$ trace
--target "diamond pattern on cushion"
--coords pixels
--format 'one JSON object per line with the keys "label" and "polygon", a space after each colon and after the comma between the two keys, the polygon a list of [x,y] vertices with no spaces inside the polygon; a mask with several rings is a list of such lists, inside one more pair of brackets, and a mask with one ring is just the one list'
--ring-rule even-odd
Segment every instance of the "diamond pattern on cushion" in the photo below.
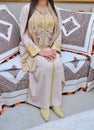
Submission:
{"label": "diamond pattern on cushion", "polygon": [[77,52],[83,54],[87,54],[85,55],[91,56],[92,48],[92,44],[94,40],[94,15],[93,13],[83,12],[76,12],[63,9],[59,8],[61,18],[62,22],[62,44],[61,49],[64,50],[72,51]]}
{"label": "diamond pattern on cushion", "polygon": [[7,92],[15,92],[15,91],[24,89],[28,88],[29,81],[29,77],[28,73],[24,72],[21,70],[7,70],[9,71],[4,71],[0,72],[0,89],[1,87],[0,91],[1,89],[2,93]]}
{"label": "diamond pattern on cushion", "polygon": [[76,21],[74,17],[71,17],[67,19],[62,21],[62,27],[63,33],[64,33],[66,37],[70,35],[76,31],[76,30],[80,28],[80,24]]}
{"label": "diamond pattern on cushion", "polygon": [[2,6],[1,4],[0,9],[0,61],[2,61],[9,57],[10,56],[18,52],[18,47],[20,40],[20,31],[17,21],[13,15],[7,8],[6,6]]}

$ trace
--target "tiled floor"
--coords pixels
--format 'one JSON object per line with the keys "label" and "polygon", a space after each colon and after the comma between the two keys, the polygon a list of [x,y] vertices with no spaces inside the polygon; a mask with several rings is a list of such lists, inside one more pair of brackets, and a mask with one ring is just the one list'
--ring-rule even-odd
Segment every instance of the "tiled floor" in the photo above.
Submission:
{"label": "tiled floor", "polygon": [[[13,108],[5,108],[6,112],[2,115],[0,117],[0,130],[23,130],[27,128],[29,128],[40,125],[46,122],[42,119],[42,118],[40,114],[40,113],[39,109],[33,106],[25,104],[22,104],[21,106]],[[94,89],[91,90],[93,91],[87,92],[89,93],[83,92],[81,91],[76,93],[76,94],[69,96],[62,96],[62,106],[64,110],[65,116],[66,117],[71,115],[77,113],[88,110],[94,108]],[[49,121],[51,121],[59,119],[52,111],[51,109],[51,116]]]}

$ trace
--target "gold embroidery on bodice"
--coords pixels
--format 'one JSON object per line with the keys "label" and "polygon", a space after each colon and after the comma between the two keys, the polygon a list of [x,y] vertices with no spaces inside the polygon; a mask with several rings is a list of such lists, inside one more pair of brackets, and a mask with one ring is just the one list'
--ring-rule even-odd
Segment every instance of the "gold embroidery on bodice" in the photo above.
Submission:
{"label": "gold embroidery on bodice", "polygon": [[54,31],[54,22],[53,17],[50,12],[51,11],[49,11],[44,14],[43,14],[37,10],[35,10],[34,14],[32,16],[29,21],[29,28],[33,28],[30,30],[32,30],[34,35],[33,34],[33,39],[36,38],[39,48],[45,48],[49,46],[49,41],[52,39]]}

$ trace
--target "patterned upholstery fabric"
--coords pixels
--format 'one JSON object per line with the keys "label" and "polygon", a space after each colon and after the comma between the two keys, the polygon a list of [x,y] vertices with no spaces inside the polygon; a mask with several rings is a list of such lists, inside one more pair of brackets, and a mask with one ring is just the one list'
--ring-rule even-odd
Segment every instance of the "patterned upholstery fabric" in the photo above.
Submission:
{"label": "patterned upholstery fabric", "polygon": [[11,69],[13,70],[1,71],[0,74],[0,88],[1,94],[0,96],[2,97],[1,102],[2,100],[2,104],[13,104],[17,102],[25,101],[27,92],[28,84],[29,84],[29,80],[28,73],[24,72],[20,69],[13,69],[15,70]]}
{"label": "patterned upholstery fabric", "polygon": [[91,55],[92,48],[92,44],[94,40],[94,15],[93,13],[81,12],[75,12],[67,10],[59,9],[60,11],[62,22],[62,45],[61,49],[64,50],[72,51],[82,53],[80,54],[84,54]]}
{"label": "patterned upholstery fabric", "polygon": [[20,35],[18,23],[15,18],[8,9],[5,5],[0,5],[0,63],[6,59],[10,56],[16,53],[17,51],[18,53],[18,47],[20,40]]}
{"label": "patterned upholstery fabric", "polygon": [[28,74],[27,73],[22,71],[23,70],[10,70],[6,71],[0,72],[0,84],[2,85],[1,90],[2,93],[7,92],[14,92],[14,91],[23,89],[27,88],[28,84],[27,85],[28,81]]}
{"label": "patterned upholstery fabric", "polygon": [[87,83],[87,91],[92,90],[90,89],[94,88],[94,53],[91,58],[91,63],[90,63],[88,76]]}
{"label": "patterned upholstery fabric", "polygon": [[89,70],[90,60],[86,57],[82,55],[76,54],[69,52],[62,52],[62,62],[64,67],[65,79],[66,83],[65,81],[65,86],[63,90],[63,93],[72,92],[73,92],[79,89],[80,88],[86,88],[87,84],[87,78]]}

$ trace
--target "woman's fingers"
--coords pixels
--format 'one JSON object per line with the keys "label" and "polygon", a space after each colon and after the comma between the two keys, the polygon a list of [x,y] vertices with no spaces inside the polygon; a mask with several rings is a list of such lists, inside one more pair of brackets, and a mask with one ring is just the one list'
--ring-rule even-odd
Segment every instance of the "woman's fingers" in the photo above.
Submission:
{"label": "woman's fingers", "polygon": [[50,55],[45,58],[48,59],[48,61],[52,61],[55,60],[56,57],[54,57]]}
{"label": "woman's fingers", "polygon": [[40,53],[40,55],[46,58],[47,59],[49,60],[47,61],[51,61],[55,60],[56,56],[56,51],[52,50],[42,50]]}

